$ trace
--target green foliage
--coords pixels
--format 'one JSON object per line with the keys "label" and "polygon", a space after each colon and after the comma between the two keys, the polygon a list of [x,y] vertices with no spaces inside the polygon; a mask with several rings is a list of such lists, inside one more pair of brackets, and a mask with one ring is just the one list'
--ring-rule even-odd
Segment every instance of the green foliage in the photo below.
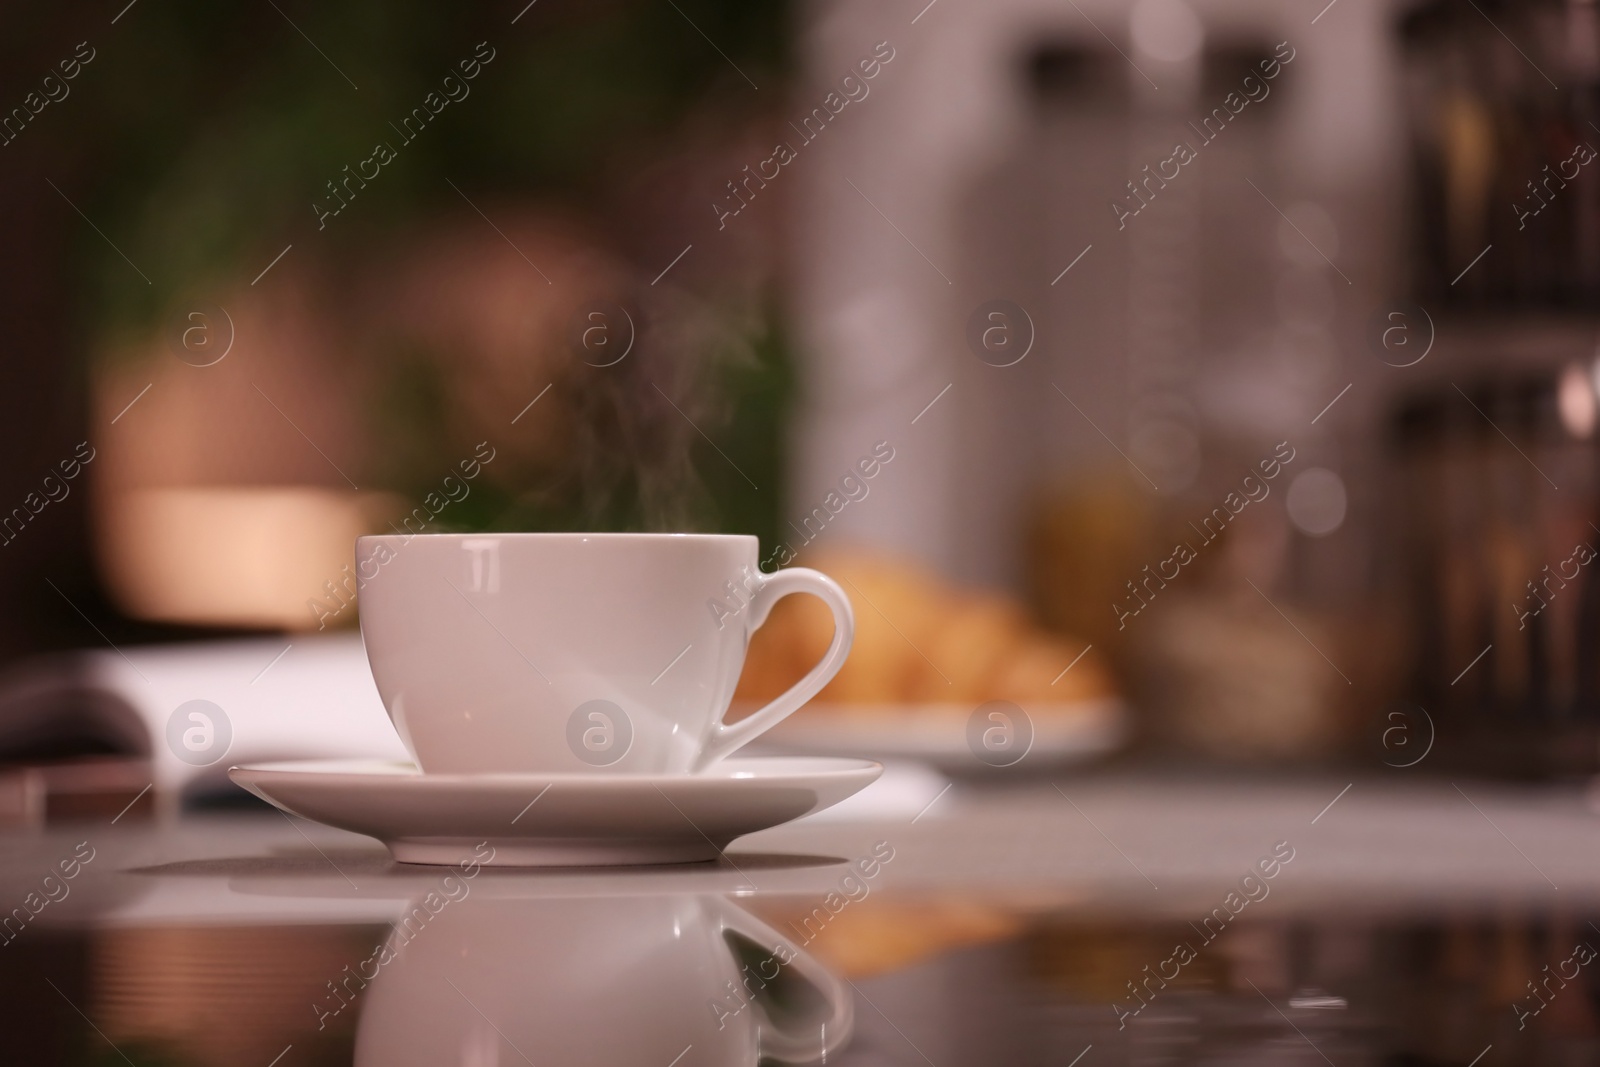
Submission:
{"label": "green foliage", "polygon": [[[87,226],[74,230],[86,328],[102,338],[148,335],[180,298],[245,284],[292,242],[295,255],[334,265],[349,263],[417,222],[462,209],[454,184],[477,195],[518,197],[604,217],[615,180],[673,147],[689,116],[710,112],[735,122],[774,102],[787,65],[785,6],[724,0],[540,0],[533,5],[392,4],[361,0],[319,5],[293,0],[241,5],[165,0],[138,4],[88,39],[97,56],[74,83],[72,122],[51,122],[45,132],[77,150],[91,142],[94,180],[77,186],[76,202],[151,281],[150,285]],[[649,442],[608,438],[582,462],[548,470],[495,470],[441,515],[439,529],[646,529],[669,525],[775,534],[789,371],[776,325],[757,322],[753,359],[726,360],[716,353],[683,353],[709,369],[698,385],[720,398],[729,423],[707,418],[706,429],[761,489],[759,493],[698,435],[681,451],[694,469],[670,482],[680,514],[659,515]],[[377,446],[361,484],[391,488],[415,502],[434,489],[472,447],[453,438],[447,352],[387,351],[376,388],[359,413]],[[482,43],[495,50],[461,100],[450,103],[408,143],[394,128]],[[320,228],[313,203],[332,204],[327,185],[371,155],[381,141],[396,153],[341,214]],[[616,411],[638,410],[641,391],[611,397]],[[758,95],[739,70],[767,89]],[[607,415],[603,403],[582,417]]]}
{"label": "green foliage", "polygon": [[[289,242],[323,242],[330,256],[458,199],[448,183],[583,202],[600,186],[596,178],[668,141],[688,113],[709,103],[724,111],[754,108],[757,95],[730,66],[730,59],[757,80],[779,81],[785,61],[784,6],[721,0],[540,0],[512,26],[519,4],[496,7],[347,0],[338,4],[222,5],[193,0],[132,7],[116,25],[89,38],[98,55],[75,82],[72,121],[52,121],[45,132],[77,144],[93,142],[98,180],[79,204],[154,282],[148,286],[94,233],[77,235],[93,286],[90,310],[103,328],[147,327],[177,295],[220,278],[250,278]],[[463,101],[451,104],[410,144],[402,146],[392,128],[481,43],[495,50]],[[312,202],[327,197],[325,183],[370,155],[376,142],[387,140],[400,155],[337,221],[319,232]]]}
{"label": "green foliage", "polygon": [[[707,528],[723,532],[756,534],[765,547],[783,540],[782,485],[786,480],[785,464],[789,401],[795,390],[793,365],[787,337],[782,331],[776,312],[764,319],[764,331],[752,339],[752,360],[728,372],[724,385],[731,403],[731,417],[716,436],[718,447],[739,466],[740,474],[704,440],[697,442],[695,464],[718,511],[707,520]],[[753,488],[745,479],[746,474],[760,488]]]}

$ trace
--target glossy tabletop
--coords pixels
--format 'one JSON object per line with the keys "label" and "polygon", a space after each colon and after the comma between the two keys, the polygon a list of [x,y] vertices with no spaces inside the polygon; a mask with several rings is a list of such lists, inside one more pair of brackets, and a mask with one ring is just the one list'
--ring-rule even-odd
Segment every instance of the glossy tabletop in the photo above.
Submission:
{"label": "glossy tabletop", "polygon": [[1203,776],[1127,771],[957,781],[918,809],[857,806],[738,839],[716,862],[652,868],[534,870],[396,865],[375,841],[265,811],[66,824],[0,837],[4,924],[0,939],[0,1009],[23,1062],[87,1064],[639,1064],[832,1063],[853,1064],[1478,1063],[1591,1063],[1599,1053],[1600,823],[1578,786],[1530,788],[1422,777]]}

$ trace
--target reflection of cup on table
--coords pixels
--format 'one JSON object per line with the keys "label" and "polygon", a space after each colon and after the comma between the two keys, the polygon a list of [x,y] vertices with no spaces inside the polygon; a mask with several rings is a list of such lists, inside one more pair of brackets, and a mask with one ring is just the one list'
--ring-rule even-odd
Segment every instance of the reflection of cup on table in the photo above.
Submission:
{"label": "reflection of cup on table", "polygon": [[[407,746],[427,773],[507,772],[673,774],[695,772],[750,741],[805,703],[833,677],[848,654],[854,628],[849,598],[820,572],[795,567],[767,575],[758,569],[756,537],[686,534],[450,534],[364,537],[356,542],[363,639],[382,700]],[[804,677],[761,709],[731,726],[723,721],[742,668],[749,639],[779,599],[798,591],[824,600],[834,617],[834,638],[819,662]]]}
{"label": "reflection of cup on table", "polygon": [[392,956],[366,990],[356,1041],[356,1067],[533,1064],[669,1064],[682,1055],[682,1064],[810,1063],[838,1050],[852,1030],[853,1001],[841,982],[775,931],[722,897],[685,895],[517,900],[461,899],[430,914],[417,903],[387,945]]}

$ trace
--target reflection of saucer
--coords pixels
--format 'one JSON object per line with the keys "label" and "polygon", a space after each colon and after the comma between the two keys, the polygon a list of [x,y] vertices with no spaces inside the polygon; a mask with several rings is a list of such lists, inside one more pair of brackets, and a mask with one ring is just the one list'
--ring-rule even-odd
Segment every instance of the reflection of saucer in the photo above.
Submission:
{"label": "reflection of saucer", "polygon": [[735,838],[829,807],[870,784],[883,770],[879,764],[860,758],[727,758],[701,774],[670,776],[535,774],[425,775],[410,764],[375,761],[312,760],[233,767],[228,774],[236,783],[289,813],[381,839],[399,862],[450,864],[472,861],[500,866],[566,866],[680,863],[713,859]]}

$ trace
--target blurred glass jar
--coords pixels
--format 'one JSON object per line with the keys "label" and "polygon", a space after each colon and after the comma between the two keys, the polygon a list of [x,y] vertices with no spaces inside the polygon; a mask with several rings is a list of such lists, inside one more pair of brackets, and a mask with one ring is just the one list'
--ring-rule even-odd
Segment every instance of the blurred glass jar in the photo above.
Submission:
{"label": "blurred glass jar", "polygon": [[1440,751],[1448,762],[1484,772],[1528,777],[1594,771],[1600,722],[1600,567],[1594,564],[1600,539],[1594,444],[1596,395],[1588,368],[1571,364],[1565,369],[1501,371],[1459,384],[1443,383],[1414,392],[1401,402],[1391,418],[1391,442],[1399,461],[1392,489],[1397,548],[1408,596],[1411,661],[1408,694],[1448,727],[1440,732]]}

